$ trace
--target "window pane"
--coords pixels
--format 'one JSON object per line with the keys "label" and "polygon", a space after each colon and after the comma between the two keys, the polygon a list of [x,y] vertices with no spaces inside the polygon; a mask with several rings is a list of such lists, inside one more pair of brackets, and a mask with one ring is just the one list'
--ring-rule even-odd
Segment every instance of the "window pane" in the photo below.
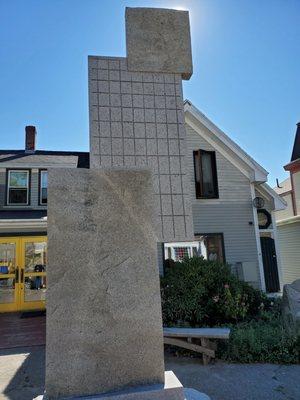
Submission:
{"label": "window pane", "polygon": [[212,164],[212,159],[211,154],[207,153],[202,153],[202,165],[203,191],[203,195],[206,196],[211,196],[215,195],[214,181],[213,177]]}
{"label": "window pane", "polygon": [[28,184],[28,172],[26,171],[10,171],[9,174],[9,187],[20,188],[27,188]]}
{"label": "window pane", "polygon": [[25,299],[26,302],[37,301],[45,301],[46,297],[46,277],[44,276],[26,276],[25,279],[25,291],[24,295]]}
{"label": "window pane", "polygon": [[1,243],[0,246],[0,303],[10,303],[14,302],[15,296],[15,281],[14,277],[6,277],[6,275],[15,273],[16,261],[16,248],[15,243]]}
{"label": "window pane", "polygon": [[27,204],[27,189],[9,189],[9,204]]}
{"label": "window pane", "polygon": [[46,171],[41,171],[40,176],[40,204],[47,204],[47,195],[48,177],[48,172]]}
{"label": "window pane", "polygon": [[44,272],[46,271],[47,259],[47,243],[45,242],[28,242],[25,246],[25,272]]}
{"label": "window pane", "polygon": [[183,242],[169,243],[165,243],[164,248],[164,254],[165,260],[170,259],[174,261],[181,261],[185,258],[195,257],[199,255],[198,253],[199,243],[196,241],[192,242]]}
{"label": "window pane", "polygon": [[222,235],[220,234],[216,234],[212,235],[201,235],[199,238],[199,242],[200,244],[199,249],[201,253],[201,257],[202,256],[206,259],[211,261],[215,261],[224,262],[223,245]]}
{"label": "window pane", "polygon": [[188,247],[174,247],[175,261],[179,261],[183,259],[184,258],[189,257]]}
{"label": "window pane", "polygon": [[41,187],[43,188],[47,188],[48,184],[48,175],[47,171],[42,171],[41,174]]}
{"label": "window pane", "polygon": [[41,191],[41,202],[42,204],[46,204],[47,202],[47,188],[42,188]]}

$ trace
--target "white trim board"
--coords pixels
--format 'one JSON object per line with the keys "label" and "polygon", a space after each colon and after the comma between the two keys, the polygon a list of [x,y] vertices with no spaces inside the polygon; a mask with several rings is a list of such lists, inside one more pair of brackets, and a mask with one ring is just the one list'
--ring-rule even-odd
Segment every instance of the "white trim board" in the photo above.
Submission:
{"label": "white trim board", "polygon": [[[213,146],[244,174],[253,182],[258,182],[262,183],[267,181],[268,172],[253,159],[232,140],[199,110],[188,100],[186,100],[184,106],[186,122],[191,127]],[[200,128],[196,123],[200,123],[212,133],[212,137],[208,137]],[[230,153],[234,153],[233,157]],[[219,140],[220,144],[217,143]]]}

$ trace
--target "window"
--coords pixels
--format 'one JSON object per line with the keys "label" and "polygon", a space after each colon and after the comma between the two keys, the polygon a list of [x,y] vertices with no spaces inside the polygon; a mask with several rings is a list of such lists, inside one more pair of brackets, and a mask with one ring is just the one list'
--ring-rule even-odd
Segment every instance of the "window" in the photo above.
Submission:
{"label": "window", "polygon": [[12,205],[28,205],[29,201],[29,170],[8,170],[8,181],[7,200],[7,204]]}
{"label": "window", "polygon": [[223,235],[222,233],[218,233],[214,234],[202,234],[196,235],[195,239],[199,241],[199,255],[208,260],[212,261],[225,262],[224,246]]}
{"label": "window", "polygon": [[193,152],[194,158],[195,180],[196,198],[219,198],[218,190],[217,173],[215,152],[211,151],[198,150]]}
{"label": "window", "polygon": [[198,254],[199,243],[197,242],[179,242],[177,243],[165,243],[164,246],[164,259],[166,260],[170,259],[174,261],[182,261],[184,258],[197,256]]}
{"label": "window", "polygon": [[40,199],[40,205],[47,204],[47,195],[48,177],[48,172],[45,170],[41,170],[40,173],[40,195],[39,193]]}
{"label": "window", "polygon": [[225,262],[224,242],[222,233],[211,233],[209,234],[196,234],[194,242],[184,242],[168,243],[164,243],[164,260],[172,260],[176,262],[181,262],[185,258],[198,257],[202,257],[207,260],[221,262],[221,263]]}

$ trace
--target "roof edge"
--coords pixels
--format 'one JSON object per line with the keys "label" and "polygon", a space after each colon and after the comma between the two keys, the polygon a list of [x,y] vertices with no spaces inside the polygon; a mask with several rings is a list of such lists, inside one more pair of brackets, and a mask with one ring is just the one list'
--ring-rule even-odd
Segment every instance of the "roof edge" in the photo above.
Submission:
{"label": "roof edge", "polygon": [[259,164],[248,154],[235,142],[219,128],[204,114],[192,104],[190,100],[184,100],[184,111],[188,112],[203,124],[207,128],[221,140],[225,146],[226,146],[231,150],[245,163],[252,169],[256,171],[260,179],[262,179],[261,182],[266,182],[269,172],[266,170]]}
{"label": "roof edge", "polygon": [[275,211],[284,210],[287,206],[287,202],[277,193],[276,193],[274,189],[266,183],[263,183],[258,186],[267,192],[266,193],[270,195],[274,200],[274,203]]}

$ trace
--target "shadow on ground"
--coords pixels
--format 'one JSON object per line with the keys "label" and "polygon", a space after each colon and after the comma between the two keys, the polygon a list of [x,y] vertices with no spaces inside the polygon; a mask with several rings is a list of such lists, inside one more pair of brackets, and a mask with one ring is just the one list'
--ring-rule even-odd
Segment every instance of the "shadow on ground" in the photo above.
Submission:
{"label": "shadow on ground", "polygon": [[34,346],[34,347],[0,350],[0,399],[15,400],[31,400],[35,397],[43,393],[44,389],[45,371],[45,350],[44,346]]}

